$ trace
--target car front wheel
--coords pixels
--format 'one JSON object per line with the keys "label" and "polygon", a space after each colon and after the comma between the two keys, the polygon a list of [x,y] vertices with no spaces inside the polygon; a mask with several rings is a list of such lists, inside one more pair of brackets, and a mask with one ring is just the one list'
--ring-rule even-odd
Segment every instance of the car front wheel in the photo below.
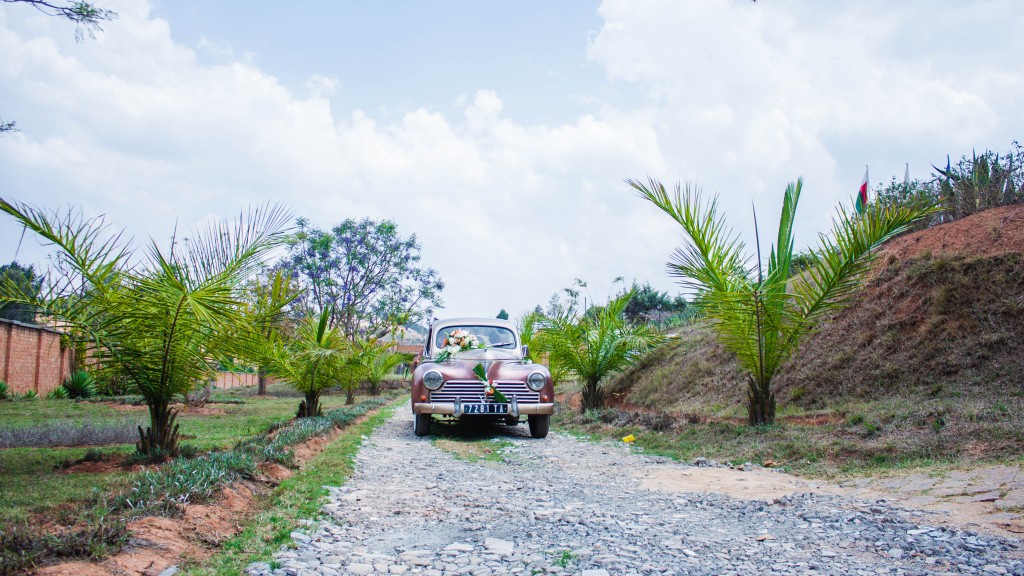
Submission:
{"label": "car front wheel", "polygon": [[429,414],[414,414],[414,432],[416,436],[424,436],[430,434],[430,429],[432,416]]}
{"label": "car front wheel", "polygon": [[531,436],[534,438],[545,438],[548,434],[550,419],[550,415],[530,415],[528,419]]}

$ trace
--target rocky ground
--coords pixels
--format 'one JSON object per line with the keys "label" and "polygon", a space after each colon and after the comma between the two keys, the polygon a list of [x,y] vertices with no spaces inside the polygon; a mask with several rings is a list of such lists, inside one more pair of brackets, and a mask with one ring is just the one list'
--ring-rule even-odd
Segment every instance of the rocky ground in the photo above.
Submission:
{"label": "rocky ground", "polygon": [[[678,481],[665,482],[666,475],[691,476],[694,467],[631,453],[627,445],[593,444],[555,433],[544,440],[531,440],[524,426],[501,437],[513,445],[502,449],[500,461],[466,462],[412,434],[410,413],[404,409],[366,441],[358,457],[356,473],[345,486],[333,488],[326,510],[332,520],[311,524],[309,531],[292,534],[298,547],[279,551],[271,564],[251,564],[250,575],[422,574],[426,576],[524,574],[567,574],[583,576],[669,574],[1024,574],[1019,540],[973,533],[935,524],[931,513],[898,508],[884,501],[862,500],[835,494],[801,492],[780,496],[758,489],[746,495],[739,492],[680,491]],[[777,474],[755,469],[757,475]]]}

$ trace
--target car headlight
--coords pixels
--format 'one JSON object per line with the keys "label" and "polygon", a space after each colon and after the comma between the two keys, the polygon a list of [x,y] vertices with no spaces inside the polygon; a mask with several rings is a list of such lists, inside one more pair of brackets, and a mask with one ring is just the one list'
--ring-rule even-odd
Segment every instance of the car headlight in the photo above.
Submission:
{"label": "car headlight", "polygon": [[545,386],[546,382],[546,378],[543,373],[538,372],[534,372],[529,376],[527,380],[527,384],[529,388],[535,391],[539,391]]}
{"label": "car headlight", "polygon": [[438,390],[443,385],[444,381],[442,375],[436,371],[428,371],[423,378],[423,383],[426,388],[432,391]]}

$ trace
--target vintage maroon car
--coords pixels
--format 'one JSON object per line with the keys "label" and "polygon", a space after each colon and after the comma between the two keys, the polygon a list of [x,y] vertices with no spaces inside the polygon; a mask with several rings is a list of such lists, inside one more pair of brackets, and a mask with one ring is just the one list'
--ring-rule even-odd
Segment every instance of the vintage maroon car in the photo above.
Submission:
{"label": "vintage maroon car", "polygon": [[[514,324],[502,319],[459,318],[436,321],[431,325],[421,362],[414,371],[411,393],[415,435],[422,436],[429,434],[434,415],[446,418],[480,417],[493,419],[508,425],[517,425],[524,416],[528,419],[531,436],[542,439],[548,432],[550,417],[554,410],[554,390],[549,370],[545,366],[527,361],[528,351],[522,344]],[[447,342],[453,333],[468,334],[477,347],[456,352],[444,359]],[[480,374],[486,375],[486,380],[481,379]],[[474,370],[479,365],[483,370]]]}

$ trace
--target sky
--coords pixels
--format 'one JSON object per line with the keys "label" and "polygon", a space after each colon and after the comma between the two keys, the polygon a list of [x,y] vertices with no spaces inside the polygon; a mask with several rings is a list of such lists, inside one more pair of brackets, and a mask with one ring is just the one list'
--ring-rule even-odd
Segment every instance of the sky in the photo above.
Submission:
{"label": "sky", "polygon": [[[680,290],[664,264],[683,239],[677,224],[635,195],[624,180],[655,178],[670,186],[682,181],[717,196],[730,224],[749,247],[754,244],[753,209],[758,213],[762,242],[771,243],[786,185],[801,176],[805,187],[797,214],[796,244],[803,248],[827,230],[837,204],[849,206],[868,166],[872,186],[895,177],[932,178],[932,166],[975,150],[1006,150],[1022,136],[1024,13],[1014,0],[963,1],[633,0],[368,2],[320,0],[300,3],[180,0],[99,0],[96,4],[119,14],[93,37],[76,44],[74,25],[18,3],[0,3],[0,116],[20,130],[0,137],[0,197],[50,209],[77,207],[88,217],[101,216],[143,246],[151,239],[166,246],[174,230],[188,230],[264,202],[280,202],[321,229],[351,218],[391,219],[402,235],[417,235],[424,265],[435,268],[446,284],[440,317],[514,315],[530,310],[579,278],[589,283],[586,296],[599,302],[620,288],[613,279],[638,280],[674,294]],[[0,220],[0,260],[46,265],[46,249],[8,219]]]}

